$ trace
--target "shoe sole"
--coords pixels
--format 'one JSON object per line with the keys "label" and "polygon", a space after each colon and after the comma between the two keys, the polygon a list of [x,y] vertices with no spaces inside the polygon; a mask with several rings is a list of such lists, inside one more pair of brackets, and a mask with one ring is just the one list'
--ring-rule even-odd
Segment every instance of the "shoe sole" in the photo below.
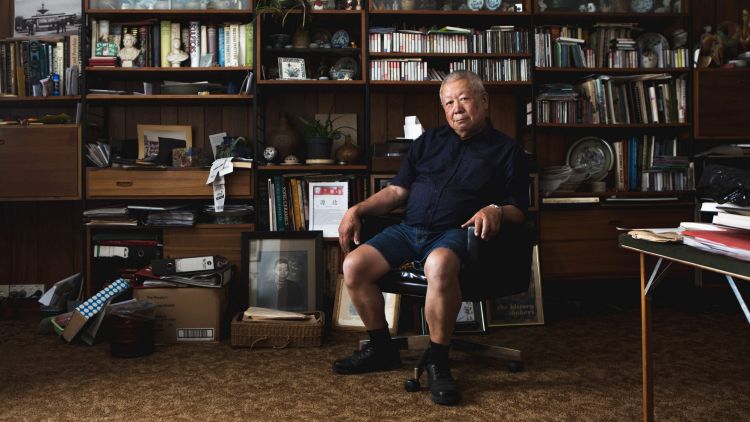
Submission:
{"label": "shoe sole", "polygon": [[367,373],[391,371],[401,369],[402,365],[400,364],[397,366],[380,368],[369,370],[351,370],[343,368],[339,368],[335,366],[332,367],[332,371],[334,374],[345,375],[368,374]]}
{"label": "shoe sole", "polygon": [[457,405],[460,401],[460,397],[442,397],[432,394],[431,397],[433,402],[440,405],[449,406]]}

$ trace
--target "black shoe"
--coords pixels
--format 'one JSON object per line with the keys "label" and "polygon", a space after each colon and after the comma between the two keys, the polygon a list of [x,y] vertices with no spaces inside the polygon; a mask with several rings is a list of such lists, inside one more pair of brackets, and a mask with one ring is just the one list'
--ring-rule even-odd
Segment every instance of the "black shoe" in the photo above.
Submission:
{"label": "black shoe", "polygon": [[395,347],[386,352],[376,352],[374,348],[368,344],[361,350],[356,351],[350,356],[335,360],[332,367],[333,372],[339,374],[359,374],[380,371],[387,371],[401,368],[401,362],[399,350]]}
{"label": "black shoe", "polygon": [[441,405],[453,405],[458,404],[460,397],[458,387],[451,374],[450,365],[447,363],[433,363],[431,362],[426,365],[429,387],[431,391],[431,397],[434,402]]}

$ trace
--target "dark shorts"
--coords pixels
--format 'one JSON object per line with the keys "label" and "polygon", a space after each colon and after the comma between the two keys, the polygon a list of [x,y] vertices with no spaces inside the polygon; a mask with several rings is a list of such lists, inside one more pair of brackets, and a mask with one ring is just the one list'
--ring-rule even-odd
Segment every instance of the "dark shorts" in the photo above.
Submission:
{"label": "dark shorts", "polygon": [[444,247],[452,250],[463,264],[468,256],[468,252],[466,248],[467,240],[467,229],[450,229],[446,231],[433,231],[400,223],[400,224],[390,226],[365,243],[377,249],[385,258],[392,268],[396,268],[405,263],[419,261],[422,265],[434,249]]}

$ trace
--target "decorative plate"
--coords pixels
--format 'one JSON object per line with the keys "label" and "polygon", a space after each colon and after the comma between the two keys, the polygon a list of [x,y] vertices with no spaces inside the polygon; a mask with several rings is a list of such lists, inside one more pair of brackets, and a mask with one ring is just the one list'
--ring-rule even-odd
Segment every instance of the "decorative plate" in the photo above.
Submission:
{"label": "decorative plate", "polygon": [[496,10],[501,6],[502,2],[502,0],[486,0],[486,7],[487,9],[492,11]]}
{"label": "decorative plate", "polygon": [[650,12],[653,8],[654,4],[654,0],[630,0],[630,11],[637,13],[646,13]]}
{"label": "decorative plate", "polygon": [[351,71],[352,73],[351,79],[355,79],[358,77],[359,67],[357,60],[351,57],[342,57],[336,62],[333,69],[337,72],[344,70],[345,71]]}
{"label": "decorative plate", "polygon": [[323,28],[316,28],[312,30],[310,38],[312,42],[316,43],[320,46],[327,43],[330,43],[332,38],[331,34],[327,29]]}
{"label": "decorative plate", "polygon": [[604,139],[592,136],[579,138],[568,150],[567,155],[567,164],[571,167],[585,167],[590,176],[585,180],[586,182],[600,181],[606,178],[608,172],[612,169],[614,161],[614,154],[612,148]]}
{"label": "decorative plate", "polygon": [[331,43],[334,48],[343,48],[349,46],[350,39],[349,35],[346,30],[337,30],[333,35],[331,39]]}
{"label": "decorative plate", "polygon": [[[667,38],[661,34],[654,32],[647,32],[638,37],[636,41],[638,49],[640,52],[640,66],[646,68],[652,68],[659,65],[659,54],[670,48]],[[652,54],[648,53],[649,51],[654,53]]]}
{"label": "decorative plate", "polygon": [[469,9],[473,11],[477,11],[481,10],[484,5],[484,0],[467,0],[467,5]]}

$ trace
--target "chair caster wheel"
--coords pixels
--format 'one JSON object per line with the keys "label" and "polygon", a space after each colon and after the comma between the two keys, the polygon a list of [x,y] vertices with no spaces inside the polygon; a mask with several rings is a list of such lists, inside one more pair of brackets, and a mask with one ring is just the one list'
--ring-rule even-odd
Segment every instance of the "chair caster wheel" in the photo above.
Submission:
{"label": "chair caster wheel", "polygon": [[509,363],[509,368],[510,372],[515,373],[520,372],[523,370],[523,366],[522,362],[517,361],[513,361]]}
{"label": "chair caster wheel", "polygon": [[417,379],[413,379],[413,378],[407,380],[404,385],[406,391],[411,392],[417,392],[421,390],[421,385],[419,380]]}

